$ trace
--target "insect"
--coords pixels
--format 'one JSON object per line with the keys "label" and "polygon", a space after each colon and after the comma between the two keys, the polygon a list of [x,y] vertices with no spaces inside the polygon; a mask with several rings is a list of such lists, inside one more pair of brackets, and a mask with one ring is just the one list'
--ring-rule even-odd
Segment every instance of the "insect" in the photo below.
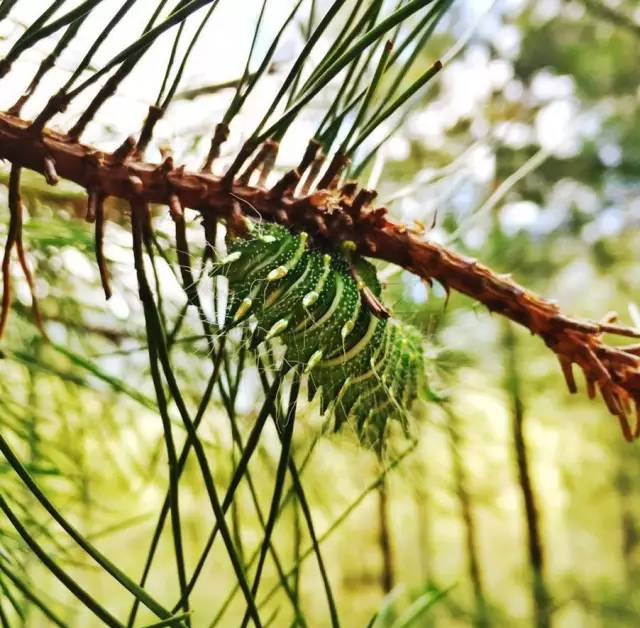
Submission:
{"label": "insect", "polygon": [[424,361],[421,335],[417,329],[384,315],[384,306],[374,307],[381,295],[381,287],[373,265],[344,246],[341,251],[325,250],[310,241],[306,233],[293,233],[286,227],[270,223],[250,223],[248,237],[232,236],[228,238],[228,254],[214,266],[213,274],[225,276],[229,282],[229,296],[223,330],[255,320],[250,346],[255,350],[262,342],[277,338],[286,346],[284,360],[303,368],[308,377],[309,401],[319,394],[321,412],[333,417],[336,430],[351,420],[362,443],[381,449],[389,419],[398,420],[406,430],[406,414],[417,395],[419,380],[424,377]]}

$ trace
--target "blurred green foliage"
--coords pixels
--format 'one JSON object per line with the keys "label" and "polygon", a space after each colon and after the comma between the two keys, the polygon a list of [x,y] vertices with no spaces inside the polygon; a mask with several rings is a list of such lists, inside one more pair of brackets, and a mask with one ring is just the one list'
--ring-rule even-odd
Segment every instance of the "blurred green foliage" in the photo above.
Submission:
{"label": "blurred green foliage", "polygon": [[[567,393],[556,360],[543,344],[519,328],[509,342],[504,322],[467,299],[421,283],[403,273],[391,273],[385,297],[397,314],[422,328],[439,371],[433,387],[457,418],[457,436],[453,438],[447,412],[427,399],[416,408],[416,447],[386,478],[394,591],[383,597],[378,482],[382,465],[350,435],[323,435],[316,404],[303,405],[293,444],[298,464],[312,451],[302,475],[319,534],[332,530],[322,547],[344,626],[402,627],[543,626],[533,609],[532,569],[512,432],[515,398],[520,407],[544,555],[542,577],[550,598],[549,624],[556,628],[632,628],[640,622],[639,446],[625,444],[603,405]],[[380,189],[383,201],[408,184],[414,188],[390,205],[399,217],[436,224],[436,236],[559,303],[565,312],[595,319],[614,309],[627,321],[640,299],[640,174],[640,102],[637,67],[640,35],[593,8],[594,2],[497,2],[466,48],[445,72],[453,76],[416,104],[386,150]],[[144,324],[139,303],[126,224],[107,223],[107,255],[114,279],[114,299],[105,307],[94,262],[91,227],[69,216],[79,213],[78,191],[52,192],[31,176],[23,193],[30,211],[25,234],[52,343],[42,341],[31,321],[28,292],[16,269],[16,301],[0,360],[0,428],[34,478],[79,530],[137,580],[167,481],[164,443],[146,359]],[[94,621],[31,555],[5,520],[0,519],[0,601],[11,626],[47,626],[51,623],[12,579],[23,579],[64,625],[85,626]],[[0,491],[51,556],[123,618],[132,598],[62,534],[4,463],[0,461]],[[196,314],[189,309],[170,352],[191,408],[195,407],[212,369]],[[542,111],[559,101],[571,103],[570,151],[554,150],[540,166],[513,184],[489,210],[474,214],[493,191],[541,149]],[[189,458],[180,487],[185,551],[189,568],[193,567],[212,524],[196,463]],[[206,625],[236,582],[222,546],[216,545],[192,597],[194,625]],[[215,394],[200,433],[220,487],[227,485],[237,459],[221,399]],[[329,626],[318,567],[310,559],[301,564],[294,582],[309,626]],[[297,507],[289,507],[278,522],[273,540],[286,566],[294,565],[309,543]],[[280,446],[274,428],[269,424],[251,469],[263,511],[267,509]],[[147,589],[168,607],[178,598],[171,536],[166,529]],[[245,557],[260,542],[261,532],[246,485],[242,486],[229,518]],[[472,107],[442,121],[447,109],[455,111],[455,82],[489,66],[510,68],[509,77],[492,90],[468,84]],[[250,365],[239,396],[238,422],[244,435],[255,421],[259,382]],[[175,320],[185,301],[168,264],[157,258],[166,319]],[[455,9],[423,55],[425,68],[445,43],[454,41],[458,14]],[[265,607],[275,626],[289,626],[287,597],[279,589]],[[170,222],[160,217],[156,227],[168,259],[175,264]],[[634,1],[609,3],[632,24],[640,19]],[[221,625],[237,625],[243,611],[238,595]],[[262,593],[279,584],[276,570],[268,563]],[[465,507],[472,513],[475,546],[469,547]],[[407,446],[398,434],[386,463]],[[470,569],[469,552],[475,552],[481,591]],[[508,364],[515,357],[519,387],[515,393]],[[451,169],[446,168],[470,147],[476,152]],[[171,416],[181,443],[185,434],[173,408]],[[154,620],[146,610],[137,620],[141,626]],[[201,292],[211,295],[214,287],[203,278]],[[524,140],[508,135],[517,123]],[[456,453],[464,472],[455,473]]]}

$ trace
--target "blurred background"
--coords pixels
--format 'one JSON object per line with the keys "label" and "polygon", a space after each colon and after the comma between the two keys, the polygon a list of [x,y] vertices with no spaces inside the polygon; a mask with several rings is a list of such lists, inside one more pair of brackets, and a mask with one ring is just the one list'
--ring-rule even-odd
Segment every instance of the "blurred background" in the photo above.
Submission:
{"label": "blurred background", "polygon": [[[351,433],[324,434],[316,403],[304,404],[293,443],[317,529],[344,627],[365,626],[376,609],[384,609],[377,626],[404,626],[402,618],[426,592],[447,592],[411,625],[444,628],[475,626],[555,628],[633,627],[640,624],[640,449],[626,443],[602,403],[568,393],[556,359],[540,340],[461,296],[380,265],[394,314],[422,328],[434,366],[431,387],[449,403],[419,402],[410,417],[417,445],[395,436],[382,461],[359,446]],[[446,60],[442,74],[379,134],[391,134],[360,178],[379,189],[379,200],[399,219],[426,225],[431,236],[556,301],[567,315],[598,319],[614,309],[625,324],[640,325],[640,84],[640,9],[634,0],[456,0],[414,67],[416,76],[438,58]],[[32,323],[29,290],[16,263],[14,271],[15,302],[0,359],[0,428],[59,509],[125,572],[138,579],[167,480],[162,426],[155,411],[128,229],[116,202],[108,206],[105,252],[111,268],[114,296],[105,303],[94,261],[92,228],[81,220],[85,192],[66,183],[50,189],[39,175],[24,173],[25,239],[51,344],[43,340]],[[193,53],[176,99],[159,126],[147,158],[157,160],[163,145],[170,145],[177,162],[196,168],[206,152],[211,131],[233,94],[223,86],[242,73],[260,3],[222,1]],[[0,459],[0,488],[51,555],[118,615],[129,611],[131,597],[70,543]],[[173,38],[159,42],[90,126],[83,140],[110,151],[139,127],[157,91]],[[70,626],[90,626],[95,621],[25,548],[7,522],[0,521],[0,551]],[[301,26],[286,31],[267,79],[234,122],[219,170],[251,129],[302,41]],[[191,570],[212,524],[197,466],[191,461],[180,488],[186,555]],[[171,350],[176,369],[194,405],[211,374],[204,341],[197,339],[198,316],[187,310],[180,342]],[[216,547],[193,594],[194,624],[208,626],[236,582],[222,546]],[[202,426],[202,438],[221,486],[227,484],[236,456],[221,402],[215,395]],[[115,7],[107,1],[96,10],[23,113],[28,119],[36,114]],[[330,626],[318,567],[311,556],[298,564],[300,598],[309,626]],[[282,144],[278,173],[296,163],[331,98],[329,91],[316,100]],[[260,501],[267,509],[280,446],[269,424],[251,468]],[[0,108],[11,106],[53,44],[46,39],[22,57],[2,84]],[[294,565],[309,543],[295,506],[282,515],[273,537],[286,565]],[[230,516],[240,548],[249,556],[262,537],[249,492],[243,485]],[[147,588],[170,606],[177,597],[171,538],[166,532]],[[159,258],[157,268],[165,309],[172,318],[184,308],[183,292],[169,265]],[[37,13],[32,3],[20,4],[0,26],[0,52],[4,53]],[[249,428],[262,394],[253,367],[249,367],[239,394],[240,425]],[[115,36],[116,46],[134,38],[155,3],[140,1]],[[258,49],[264,51],[290,6],[279,0],[269,4]],[[285,595],[277,590],[264,607],[274,626],[290,626]],[[156,235],[172,260],[173,225],[164,210],[156,212]],[[10,625],[51,625],[32,604]],[[0,601],[9,615],[16,588],[0,569]],[[219,625],[236,626],[243,608],[237,595]],[[81,100],[53,122],[65,129],[87,102]],[[2,240],[8,228],[6,185],[0,186]],[[279,583],[273,565],[267,565],[262,594]],[[114,53],[108,46],[95,58],[98,68]],[[9,167],[1,166],[0,181],[7,184]],[[193,213],[193,238],[200,237]]]}

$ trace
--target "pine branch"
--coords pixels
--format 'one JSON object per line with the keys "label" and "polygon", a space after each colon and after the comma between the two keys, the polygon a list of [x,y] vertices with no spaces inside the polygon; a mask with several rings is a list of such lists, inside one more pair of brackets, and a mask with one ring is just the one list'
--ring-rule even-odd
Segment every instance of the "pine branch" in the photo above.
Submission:
{"label": "pine branch", "polygon": [[466,295],[525,327],[542,338],[558,357],[570,391],[575,392],[577,388],[571,369],[574,362],[584,372],[590,398],[599,389],[611,413],[619,418],[625,436],[629,441],[640,436],[640,420],[632,432],[627,419],[634,404],[640,416],[640,349],[636,346],[615,348],[603,342],[603,333],[639,338],[640,331],[607,323],[588,322],[566,317],[556,305],[527,290],[507,276],[498,274],[488,268],[414,232],[388,218],[386,209],[372,206],[374,192],[362,189],[358,193],[356,183],[347,183],[341,188],[320,190],[298,198],[295,189],[304,172],[290,170],[270,189],[237,184],[225,177],[187,171],[168,160],[159,165],[136,160],[126,148],[131,142],[123,144],[124,149],[109,155],[71,140],[67,136],[45,129],[40,136],[29,130],[29,123],[7,114],[0,114],[0,158],[41,173],[49,172],[103,195],[169,205],[178,201],[182,208],[193,208],[211,217],[226,219],[231,228],[243,228],[242,212],[252,216],[257,212],[265,218],[306,230],[314,237],[336,246],[345,239],[355,242],[359,253],[396,264],[428,281],[435,279],[446,287]]}

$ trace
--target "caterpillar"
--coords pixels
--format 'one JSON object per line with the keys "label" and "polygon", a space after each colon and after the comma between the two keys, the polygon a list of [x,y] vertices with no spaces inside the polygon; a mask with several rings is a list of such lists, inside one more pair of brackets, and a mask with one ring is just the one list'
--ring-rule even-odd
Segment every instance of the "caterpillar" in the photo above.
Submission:
{"label": "caterpillar", "polygon": [[226,277],[229,284],[229,296],[225,314],[224,331],[252,320],[256,321],[251,341],[252,350],[261,343],[278,337],[286,347],[284,358],[288,363],[303,368],[308,377],[309,400],[320,394],[320,413],[332,415],[336,432],[349,420],[363,443],[381,449],[388,420],[399,420],[406,432],[406,413],[416,398],[420,379],[425,376],[421,335],[417,329],[391,318],[380,302],[381,288],[374,265],[354,253],[346,242],[339,251],[323,249],[311,241],[305,232],[295,233],[278,224],[248,221],[249,236],[228,236],[227,256],[215,264],[212,274]]}

